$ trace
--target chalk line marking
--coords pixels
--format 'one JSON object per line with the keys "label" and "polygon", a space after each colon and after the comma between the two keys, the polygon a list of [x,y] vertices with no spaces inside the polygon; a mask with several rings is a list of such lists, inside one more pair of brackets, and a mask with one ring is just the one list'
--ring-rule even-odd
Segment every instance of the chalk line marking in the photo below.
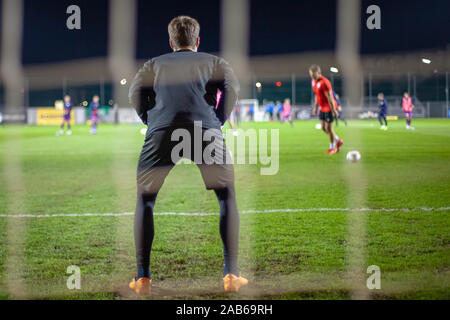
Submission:
{"label": "chalk line marking", "polygon": [[[345,212],[349,211],[368,212],[393,212],[397,211],[401,212],[424,211],[450,211],[450,207],[440,207],[436,208],[424,207],[419,207],[415,208],[309,208],[287,209],[248,210],[240,211],[240,214],[251,214],[274,213],[283,213],[290,212],[294,213],[299,212]],[[0,218],[42,218],[65,217],[110,217],[133,216],[135,212],[126,212],[122,213],[83,213],[61,214],[0,214]],[[172,215],[179,216],[214,216],[220,214],[216,212],[155,212],[154,215],[168,216]]]}

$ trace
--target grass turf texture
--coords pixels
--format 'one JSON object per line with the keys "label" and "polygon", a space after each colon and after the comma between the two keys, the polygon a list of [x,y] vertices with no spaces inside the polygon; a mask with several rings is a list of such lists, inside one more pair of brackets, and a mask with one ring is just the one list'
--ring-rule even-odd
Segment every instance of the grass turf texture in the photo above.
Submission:
{"label": "grass turf texture", "polygon": [[[349,127],[339,126],[336,133],[346,141],[340,154],[329,156],[324,154],[328,146],[327,138],[321,131],[314,129],[315,121],[295,122],[293,130],[288,124],[270,123],[243,123],[243,128],[280,129],[279,172],[273,176],[260,176],[258,166],[235,165],[238,206],[240,210],[255,210],[293,208],[350,208],[348,178],[345,174],[351,166],[360,166],[364,182],[365,206],[372,208],[450,207],[450,137],[448,120],[414,120],[415,131],[405,131],[404,121],[391,121],[388,132],[381,131],[375,121],[349,121]],[[155,216],[155,238],[153,246],[151,267],[154,286],[152,298],[297,299],[346,299],[351,297],[352,287],[347,278],[347,212],[310,211],[302,212],[241,214],[240,264],[242,273],[250,278],[250,285],[238,294],[223,294],[221,285],[222,251],[218,227],[218,216]],[[56,127],[17,126],[0,128],[0,213],[24,214],[131,212],[135,205],[135,168],[144,137],[138,133],[141,127],[129,125],[100,125],[98,136],[90,136],[88,126],[74,126],[72,136],[55,136]],[[135,270],[132,216],[116,217],[86,217],[24,218],[26,231],[23,247],[23,266],[17,268],[16,274],[6,274],[9,253],[18,249],[6,240],[9,224],[17,223],[16,219],[0,218],[0,298],[15,298],[15,294],[8,289],[8,279],[19,277],[27,298],[64,299],[97,299],[136,298],[126,287]],[[371,297],[377,299],[413,298],[450,299],[450,224],[449,211],[363,212],[367,216],[366,251],[366,266],[374,264],[381,268],[381,290],[370,291]],[[156,212],[218,212],[218,206],[213,192],[205,191],[198,169],[193,165],[182,165],[174,168],[158,196]],[[22,173],[21,202],[14,205],[14,212],[9,212],[11,200],[19,193],[5,183],[19,178],[6,176],[7,158],[12,147],[17,154]],[[70,264],[81,267],[81,290],[68,290],[66,269]],[[362,153],[362,161],[357,164],[347,163],[345,153],[355,149]]]}

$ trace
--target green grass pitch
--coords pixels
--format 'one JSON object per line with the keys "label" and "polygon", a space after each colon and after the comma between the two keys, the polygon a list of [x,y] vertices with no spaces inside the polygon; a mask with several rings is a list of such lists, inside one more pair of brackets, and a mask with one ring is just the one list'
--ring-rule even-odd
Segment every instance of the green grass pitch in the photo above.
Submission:
{"label": "green grass pitch", "polygon": [[[347,299],[352,297],[352,283],[348,278],[348,211],[319,211],[320,208],[354,208],[349,183],[353,169],[358,173],[362,207],[399,210],[361,212],[367,222],[361,240],[364,244],[364,257],[360,277],[367,279],[366,266],[377,265],[381,270],[381,289],[368,292],[373,299],[450,299],[450,122],[446,120],[414,120],[415,131],[407,131],[403,120],[391,121],[389,131],[381,131],[376,120],[355,121],[346,127],[341,124],[336,131],[346,142],[339,154],[328,156],[324,154],[328,146],[327,136],[313,127],[318,121],[297,121],[291,129],[287,123],[243,123],[242,128],[279,129],[279,172],[272,176],[259,175],[259,165],[235,165],[238,210],[295,209],[314,209],[307,212],[241,213],[240,246],[240,264],[242,273],[251,283],[237,294],[224,294],[221,286],[222,252],[217,215],[203,216],[157,215],[151,265],[154,287],[151,299],[189,298],[196,299]],[[90,136],[88,126],[74,126],[72,136],[55,136],[58,127],[18,126],[0,127],[0,214],[34,214],[121,213],[134,211],[136,193],[135,178],[137,160],[144,137],[138,132],[141,127],[132,125],[100,125],[98,135]],[[0,299],[10,299],[19,297],[45,299],[130,299],[137,298],[126,288],[135,271],[133,216],[129,216],[63,216],[47,218],[18,218],[0,217]],[[174,168],[158,196],[155,211],[160,212],[219,212],[213,191],[205,191],[198,169],[193,165],[181,165]],[[68,290],[66,270],[71,264],[81,268],[81,290]],[[347,163],[344,155],[350,150],[359,150],[363,156],[360,164]]]}

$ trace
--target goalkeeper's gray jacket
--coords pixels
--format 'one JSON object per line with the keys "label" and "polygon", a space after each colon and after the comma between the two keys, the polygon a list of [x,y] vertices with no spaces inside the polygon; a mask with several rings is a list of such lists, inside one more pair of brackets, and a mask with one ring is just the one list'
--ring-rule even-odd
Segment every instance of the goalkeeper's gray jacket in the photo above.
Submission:
{"label": "goalkeeper's gray jacket", "polygon": [[[212,128],[219,129],[229,116],[235,104],[239,90],[239,83],[228,62],[221,58],[210,54],[195,52],[188,50],[181,50],[154,58],[146,62],[136,75],[129,91],[130,102],[136,110],[143,123],[148,125],[148,133],[168,127],[182,127],[191,125],[196,121],[202,121],[202,127],[207,129]],[[216,99],[219,89],[223,93],[218,104]]]}

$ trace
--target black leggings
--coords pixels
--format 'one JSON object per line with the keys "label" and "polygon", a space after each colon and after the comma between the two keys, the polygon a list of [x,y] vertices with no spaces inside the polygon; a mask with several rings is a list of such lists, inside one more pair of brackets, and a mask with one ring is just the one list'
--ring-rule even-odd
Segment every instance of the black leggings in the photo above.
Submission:
{"label": "black leggings", "polygon": [[[238,254],[239,218],[236,201],[235,192],[233,186],[214,190],[218,199],[220,210],[220,216],[219,227],[222,240],[225,266],[223,272],[224,275],[232,273],[238,276],[237,258]],[[143,277],[151,278],[149,269],[150,263],[150,254],[154,237],[154,223],[153,216],[155,203],[157,194],[146,194],[138,190],[137,202],[134,223],[134,229],[136,252],[136,256],[138,271],[138,278]]]}
{"label": "black leggings", "polygon": [[378,119],[380,123],[380,125],[384,125],[383,124],[382,120],[384,120],[385,125],[387,126],[387,122],[386,117],[385,115],[380,113],[378,116]]}

